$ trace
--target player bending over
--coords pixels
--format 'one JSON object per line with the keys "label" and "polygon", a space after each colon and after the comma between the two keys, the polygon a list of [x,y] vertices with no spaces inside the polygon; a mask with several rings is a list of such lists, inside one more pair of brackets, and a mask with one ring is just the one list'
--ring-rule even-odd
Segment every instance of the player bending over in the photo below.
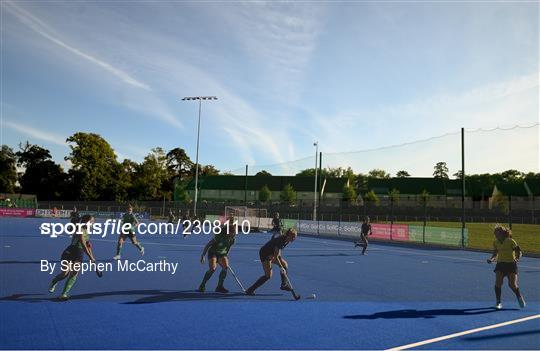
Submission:
{"label": "player bending over", "polygon": [[220,232],[213,237],[204,248],[199,261],[204,265],[206,253],[208,256],[208,261],[209,269],[205,274],[201,283],[197,291],[201,292],[205,292],[206,284],[216,270],[218,262],[222,269],[219,275],[218,284],[214,292],[227,293],[229,292],[223,285],[226,278],[229,267],[228,253],[235,242],[236,230],[232,225],[234,218],[230,216],[228,220],[229,224],[221,226]]}
{"label": "player bending over", "polygon": [[518,270],[517,263],[522,256],[522,252],[518,244],[512,238],[511,230],[505,227],[499,225],[494,228],[494,234],[496,238],[493,243],[494,249],[491,258],[486,261],[491,264],[496,261],[497,263],[494,271],[496,275],[495,284],[496,306],[497,310],[502,308],[501,299],[501,289],[505,275],[508,279],[508,284],[510,288],[515,294],[521,308],[525,308],[526,304],[524,299],[520,292],[518,285]]}
{"label": "player bending over", "polygon": [[361,228],[361,232],[360,241],[355,242],[355,247],[362,246],[363,246],[362,254],[365,255],[368,245],[368,235],[371,235],[371,229],[370,218],[366,216],[362,224]]}
{"label": "player bending over", "polygon": [[116,255],[112,258],[118,261],[121,257],[121,251],[126,237],[128,237],[131,241],[139,250],[142,256],[144,253],[144,248],[138,241],[136,237],[134,229],[136,228],[139,223],[137,219],[133,213],[133,207],[129,204],[127,211],[122,218],[121,222],[122,226],[126,223],[130,224],[130,228],[120,234],[117,244]]}
{"label": "player bending over", "polygon": [[[272,276],[272,263],[284,268],[286,272],[288,268],[287,261],[282,256],[282,251],[287,245],[295,240],[297,236],[297,232],[294,228],[290,228],[284,235],[273,238],[261,247],[259,254],[261,263],[265,274],[259,278],[253,285],[246,290],[246,294],[250,295],[254,295],[256,289],[258,288],[268,281]],[[281,290],[291,291],[291,287],[287,283],[285,273],[281,270]]]}
{"label": "player bending over", "polygon": [[49,289],[50,294],[54,292],[57,284],[66,278],[69,277],[64,286],[62,293],[58,299],[66,301],[69,297],[69,293],[76,281],[78,274],[78,268],[83,260],[83,255],[86,254],[91,261],[96,261],[92,251],[92,247],[89,240],[89,236],[88,232],[95,220],[91,215],[84,215],[79,223],[87,224],[81,230],[81,232],[75,233],[72,237],[71,243],[63,252],[61,256],[61,261],[69,261],[69,269],[63,271],[52,279]]}

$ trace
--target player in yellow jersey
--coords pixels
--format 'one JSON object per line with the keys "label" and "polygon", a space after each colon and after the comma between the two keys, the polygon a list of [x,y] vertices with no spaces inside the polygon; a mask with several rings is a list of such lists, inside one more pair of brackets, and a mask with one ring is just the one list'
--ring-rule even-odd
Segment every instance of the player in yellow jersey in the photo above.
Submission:
{"label": "player in yellow jersey", "polygon": [[515,294],[518,300],[520,307],[524,308],[526,304],[524,299],[520,292],[518,285],[518,270],[517,263],[522,256],[522,252],[518,244],[512,237],[511,230],[503,226],[497,225],[494,229],[495,239],[493,243],[493,255],[486,261],[489,263],[497,262],[496,266],[494,271],[496,275],[495,285],[496,303],[496,309],[502,309],[501,298],[501,290],[504,278],[506,276],[508,280],[508,284],[510,288]]}

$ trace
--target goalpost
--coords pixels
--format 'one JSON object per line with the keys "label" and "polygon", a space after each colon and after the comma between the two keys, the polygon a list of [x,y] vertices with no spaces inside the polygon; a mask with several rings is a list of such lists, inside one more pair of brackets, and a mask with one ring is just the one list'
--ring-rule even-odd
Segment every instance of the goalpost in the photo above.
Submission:
{"label": "goalpost", "polygon": [[271,221],[267,216],[267,210],[258,208],[249,208],[246,206],[226,206],[224,212],[225,220],[231,216],[240,224],[245,220],[249,221],[251,228],[256,230],[263,229],[268,229],[268,223],[269,219]]}

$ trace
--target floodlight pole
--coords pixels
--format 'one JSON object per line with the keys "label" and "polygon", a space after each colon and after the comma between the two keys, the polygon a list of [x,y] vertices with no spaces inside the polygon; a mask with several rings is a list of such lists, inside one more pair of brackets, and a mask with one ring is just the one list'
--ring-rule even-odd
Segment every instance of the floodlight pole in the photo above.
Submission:
{"label": "floodlight pole", "polygon": [[465,213],[465,193],[466,189],[465,180],[465,141],[464,128],[461,128],[461,154],[462,168],[461,173],[462,187],[461,191],[462,213],[462,237],[461,244],[463,248],[465,245],[465,228],[466,224]]}
{"label": "floodlight pole", "polygon": [[199,162],[198,163],[199,153],[200,130],[201,120],[201,110],[202,100],[217,100],[217,97],[213,96],[196,96],[194,97],[186,97],[182,98],[183,101],[196,100],[200,101],[199,102],[198,121],[197,134],[196,157],[195,183],[194,202],[193,212],[193,216],[196,217],[197,213],[198,186]]}
{"label": "floodlight pole", "polygon": [[314,145],[316,149],[315,156],[315,172],[314,191],[314,197],[313,216],[313,220],[316,221],[317,219],[317,175],[318,167],[317,169],[318,164],[317,160],[318,156],[318,141],[313,144]]}

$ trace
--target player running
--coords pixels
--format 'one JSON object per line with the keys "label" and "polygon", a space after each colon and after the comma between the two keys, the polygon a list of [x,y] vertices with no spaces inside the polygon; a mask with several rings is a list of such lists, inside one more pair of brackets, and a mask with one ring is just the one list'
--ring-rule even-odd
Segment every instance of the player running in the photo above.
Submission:
{"label": "player running", "polygon": [[121,222],[122,226],[127,223],[130,224],[130,228],[120,234],[117,245],[116,254],[113,258],[115,260],[119,260],[121,257],[121,251],[126,237],[128,237],[131,241],[139,250],[142,256],[144,253],[144,248],[138,241],[136,237],[134,229],[138,226],[139,222],[133,213],[133,207],[129,204],[127,211],[122,218]]}
{"label": "player running", "polygon": [[283,226],[278,212],[276,212],[272,220],[272,231],[271,229],[272,234],[272,238],[274,238],[280,236],[282,233],[282,228]]}
{"label": "player running", "polygon": [[79,269],[77,268],[78,264],[82,263],[84,254],[88,256],[90,260],[95,262],[95,258],[93,254],[92,247],[89,240],[89,236],[88,232],[95,220],[91,215],[84,215],[79,223],[87,224],[81,228],[81,232],[78,232],[73,235],[70,245],[64,250],[61,256],[61,261],[69,261],[69,269],[63,270],[52,279],[49,289],[50,294],[54,292],[58,283],[68,277],[61,295],[60,295],[59,299],[64,301],[69,299],[69,293],[76,281]]}
{"label": "player running", "polygon": [[361,229],[360,241],[355,242],[355,247],[362,246],[363,246],[362,255],[365,255],[368,245],[368,235],[371,235],[371,230],[370,218],[366,216],[362,224]]}
{"label": "player running", "polygon": [[518,270],[517,263],[522,256],[522,252],[516,241],[512,239],[511,229],[499,225],[494,228],[494,234],[496,238],[493,243],[493,255],[486,261],[490,264],[496,261],[497,263],[494,271],[496,275],[495,283],[496,309],[502,309],[501,298],[501,289],[505,275],[508,279],[508,284],[510,288],[516,296],[519,304],[521,308],[525,308],[526,304],[524,299],[520,292],[518,285]]}
{"label": "player running", "polygon": [[204,248],[200,258],[200,263],[204,265],[206,253],[208,256],[208,261],[209,269],[205,274],[201,283],[197,291],[201,292],[205,292],[206,284],[216,270],[218,262],[222,269],[219,275],[218,284],[214,292],[227,293],[229,292],[223,285],[226,278],[229,266],[228,254],[235,241],[236,232],[237,228],[233,228],[232,224],[234,220],[234,217],[229,217],[227,221],[229,223],[221,226],[219,233],[215,234],[213,238],[208,243]]}
{"label": "player running", "polygon": [[293,228],[289,228],[285,234],[275,238],[273,238],[261,247],[259,254],[260,260],[265,274],[259,278],[253,285],[246,290],[246,294],[251,295],[255,295],[255,290],[272,278],[272,263],[284,268],[285,272],[280,271],[281,279],[281,290],[292,291],[291,287],[287,284],[286,271],[288,268],[288,263],[282,256],[282,251],[287,245],[295,240],[297,236],[297,231]]}

